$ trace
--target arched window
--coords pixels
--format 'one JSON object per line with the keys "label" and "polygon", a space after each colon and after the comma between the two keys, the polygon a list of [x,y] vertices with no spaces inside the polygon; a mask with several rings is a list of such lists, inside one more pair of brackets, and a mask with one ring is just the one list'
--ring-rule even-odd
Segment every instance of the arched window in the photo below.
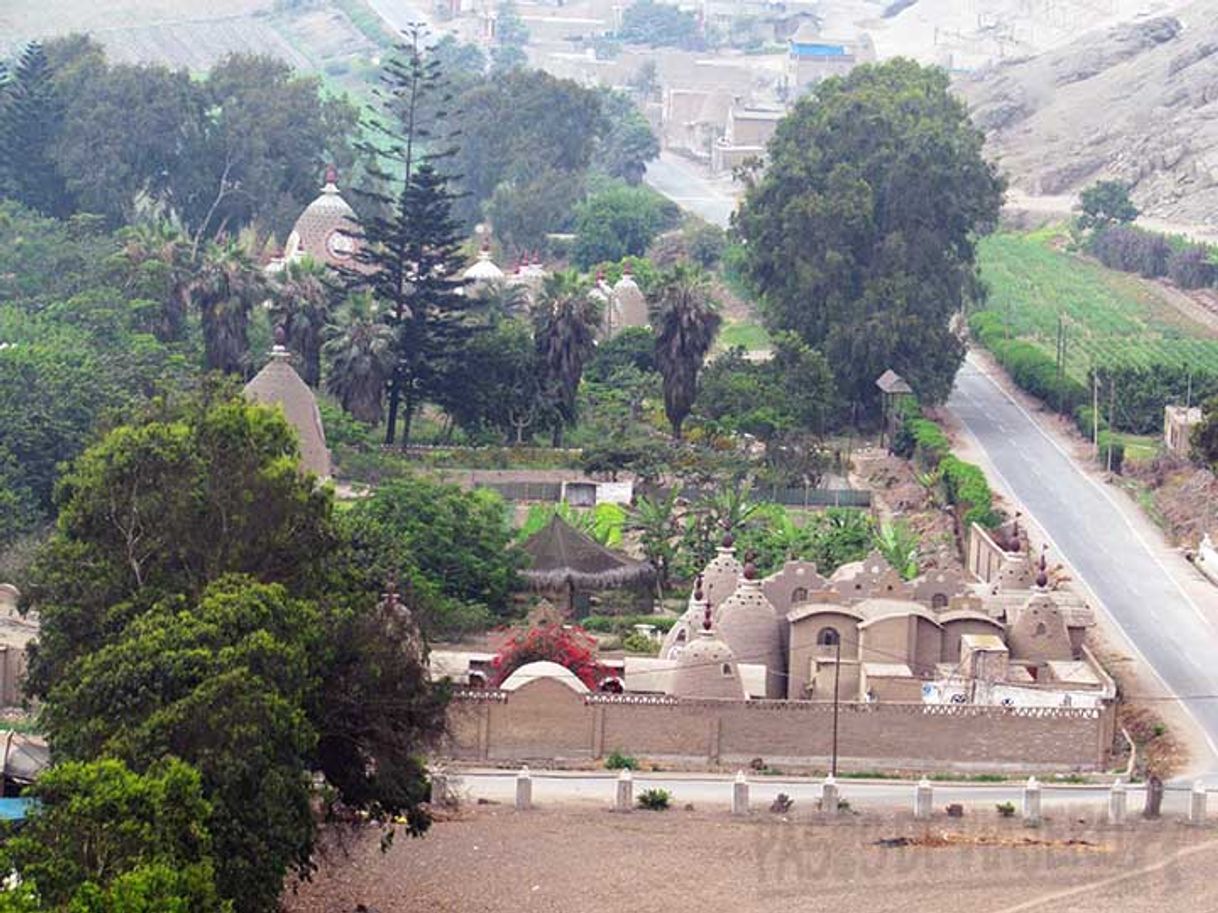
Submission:
{"label": "arched window", "polygon": [[687,632],[685,628],[682,628],[678,630],[676,637],[676,643],[684,643],[687,639]]}
{"label": "arched window", "polygon": [[823,647],[830,647],[837,646],[840,641],[840,634],[834,627],[825,627],[818,632],[817,639],[817,645]]}
{"label": "arched window", "polygon": [[949,604],[949,599],[947,595],[943,593],[936,593],[932,596],[931,607],[937,609],[946,608]]}
{"label": "arched window", "polygon": [[486,685],[486,677],[483,673],[474,671],[469,673],[467,683],[469,687],[475,689],[484,688]]}
{"label": "arched window", "polygon": [[1046,625],[1042,622],[1037,624],[1035,631],[1035,636],[1043,636],[1047,634],[1047,629]]}
{"label": "arched window", "polygon": [[808,590],[802,586],[794,589],[791,596],[791,604],[794,605],[800,604],[806,602],[808,598]]}
{"label": "arched window", "polygon": [[723,676],[728,677],[732,677],[732,667],[730,663],[722,663],[722,672]]}
{"label": "arched window", "polygon": [[610,677],[605,679],[600,683],[599,690],[604,693],[621,694],[625,691],[622,683],[619,679]]}

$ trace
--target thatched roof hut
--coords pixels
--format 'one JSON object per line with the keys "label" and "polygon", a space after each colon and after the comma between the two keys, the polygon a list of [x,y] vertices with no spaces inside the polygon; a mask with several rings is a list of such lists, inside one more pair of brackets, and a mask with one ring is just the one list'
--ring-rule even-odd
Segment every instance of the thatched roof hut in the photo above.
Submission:
{"label": "thatched roof hut", "polygon": [[574,611],[575,594],[577,590],[588,591],[624,588],[647,588],[655,582],[655,571],[650,563],[633,559],[606,548],[555,515],[545,527],[525,541],[522,547],[530,560],[530,566],[521,572],[521,576],[536,590],[549,593],[565,592],[569,611]]}

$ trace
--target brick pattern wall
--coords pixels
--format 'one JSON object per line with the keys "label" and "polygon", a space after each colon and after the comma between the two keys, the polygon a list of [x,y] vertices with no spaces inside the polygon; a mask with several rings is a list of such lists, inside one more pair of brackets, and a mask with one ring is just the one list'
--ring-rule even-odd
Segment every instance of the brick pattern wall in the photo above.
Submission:
{"label": "brick pattern wall", "polygon": [[[580,695],[556,682],[540,680],[513,692],[459,692],[450,712],[450,734],[444,754],[457,759],[491,761],[591,761],[617,750],[640,757],[737,765],[758,757],[775,764],[823,766],[831,751],[832,704],[806,701],[692,701],[636,695]],[[936,769],[1094,770],[1103,768],[1113,735],[1112,709],[1004,708],[948,705],[843,703],[839,715],[839,754],[844,766],[859,769],[877,766]]]}

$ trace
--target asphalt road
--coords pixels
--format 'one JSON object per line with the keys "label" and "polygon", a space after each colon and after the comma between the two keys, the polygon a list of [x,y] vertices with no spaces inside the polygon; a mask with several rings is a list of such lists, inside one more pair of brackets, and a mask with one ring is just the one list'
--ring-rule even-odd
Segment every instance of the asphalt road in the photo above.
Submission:
{"label": "asphalt road", "polygon": [[722,228],[728,228],[730,216],[735,207],[735,200],[729,193],[704,177],[694,165],[673,154],[665,152],[657,159],[648,164],[645,176],[646,183],[681,207]]}
{"label": "asphalt road", "polygon": [[[600,773],[531,771],[532,795],[536,803],[580,803],[613,804],[616,787],[616,773]],[[703,808],[731,807],[732,778],[720,775],[666,775],[662,773],[638,773],[634,775],[634,796],[651,787],[668,790],[676,806],[692,803]],[[1019,784],[934,783],[933,806],[941,810],[946,804],[960,803],[968,807],[989,808],[1007,801],[1021,807],[1023,787]],[[887,808],[913,807],[913,784],[878,781],[839,779],[839,795],[854,807]],[[786,793],[799,807],[812,808],[821,795],[822,780],[759,776],[750,778],[750,805],[767,808],[779,793]],[[516,773],[507,771],[471,771],[453,774],[453,787],[468,798],[510,803],[515,799]],[[1106,787],[1042,784],[1042,805],[1084,809],[1099,814],[1106,808],[1109,793]],[[1183,816],[1187,814],[1190,789],[1183,787],[1168,788],[1162,807],[1164,815]],[[1131,815],[1141,811],[1145,799],[1142,789],[1132,785],[1127,792],[1127,809]]]}
{"label": "asphalt road", "polygon": [[416,23],[425,23],[429,19],[414,4],[397,0],[368,0],[368,5],[392,28],[399,31],[403,30],[409,25]]}
{"label": "asphalt road", "polygon": [[969,362],[960,371],[948,405],[982,448],[1008,490],[1049,536],[1052,548],[1064,557],[1103,605],[1109,615],[1174,696],[1178,696],[1204,732],[1214,756],[1204,762],[1208,783],[1218,782],[1218,627],[1159,561],[1146,540],[1133,528],[1104,487],[1086,476],[1063,450],[996,384]]}

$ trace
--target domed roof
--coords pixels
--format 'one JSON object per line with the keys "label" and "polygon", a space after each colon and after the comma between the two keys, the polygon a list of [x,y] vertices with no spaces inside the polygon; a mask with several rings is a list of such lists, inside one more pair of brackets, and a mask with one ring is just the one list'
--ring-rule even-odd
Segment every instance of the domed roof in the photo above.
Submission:
{"label": "domed roof", "polygon": [[464,271],[463,277],[466,281],[483,284],[504,281],[504,272],[492,261],[489,249],[484,246],[480,252],[477,261]]}
{"label": "domed roof", "polygon": [[717,610],[722,603],[733,593],[743,572],[743,567],[736,558],[730,536],[725,536],[723,545],[718,548],[716,556],[709,562],[702,574],[705,586],[706,596],[713,610]]}
{"label": "domed roof", "polygon": [[329,167],[321,194],[308,205],[298,218],[288,238],[284,253],[285,259],[291,261],[307,255],[317,261],[332,266],[351,265],[359,244],[356,213],[339,193],[335,168]]}
{"label": "domed roof", "polygon": [[245,385],[244,392],[247,397],[257,403],[281,408],[287,421],[297,432],[302,469],[324,479],[328,479],[331,473],[330,456],[326,443],[324,430],[314,394],[289,363],[289,352],[278,342],[272,350],[270,359],[258,374]]}
{"label": "domed roof", "polygon": [[556,680],[580,694],[589,693],[589,689],[575,674],[565,667],[552,661],[535,661],[523,665],[514,670],[500,686],[500,690],[514,691],[536,680],[544,678]]}
{"label": "domed roof", "polygon": [[622,276],[612,288],[617,312],[617,328],[650,326],[650,320],[646,298],[634,279],[630,268],[626,267]]}
{"label": "domed roof", "polygon": [[760,581],[755,578],[755,573],[750,564],[734,592],[720,605],[717,615],[717,626],[721,636],[736,657],[744,662],[765,664],[767,671],[766,696],[779,697],[784,693],[784,656],[781,618],[765,595]]}
{"label": "domed roof", "polygon": [[678,698],[695,699],[745,700],[746,694],[733,653],[728,644],[717,635],[712,624],[710,605],[703,599],[695,599],[696,607],[703,614],[703,623],[694,640],[680,651],[671,680],[671,693]]}

